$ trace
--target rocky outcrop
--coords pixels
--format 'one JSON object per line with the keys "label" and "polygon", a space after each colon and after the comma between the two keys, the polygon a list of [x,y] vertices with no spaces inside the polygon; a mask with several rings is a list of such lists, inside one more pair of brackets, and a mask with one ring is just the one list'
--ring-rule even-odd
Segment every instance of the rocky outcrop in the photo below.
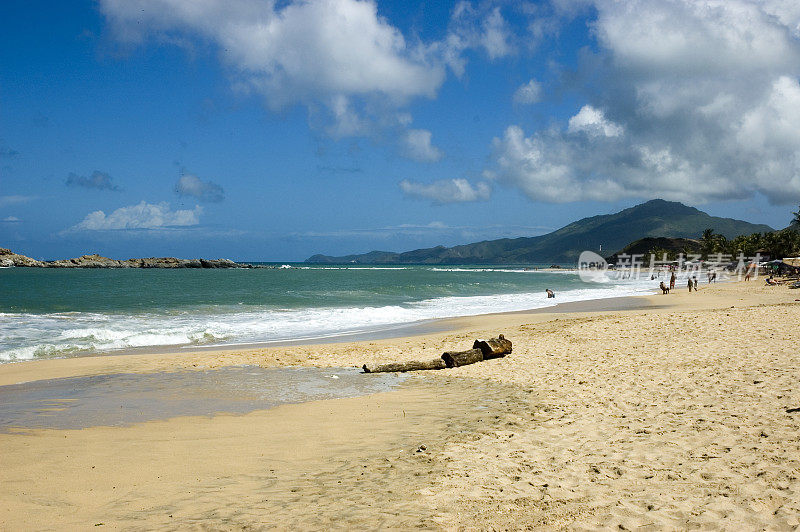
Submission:
{"label": "rocky outcrop", "polygon": [[95,254],[85,255],[75,258],[50,261],[40,261],[23,255],[17,254],[8,249],[0,248],[0,267],[32,267],[55,268],[162,268],[166,269],[189,268],[238,268],[247,267],[251,265],[241,265],[228,259],[180,259],[172,257],[156,257],[121,260],[112,259]]}
{"label": "rocky outcrop", "polygon": [[57,268],[117,268],[121,267],[121,261],[112,259],[95,254],[81,256],[77,258],[56,260],[42,263],[44,267]]}
{"label": "rocky outcrop", "polygon": [[204,259],[180,259],[172,257],[163,257],[159,258],[153,257],[148,258],[130,259],[124,261],[120,261],[123,267],[146,268],[238,268],[244,266],[228,259],[218,259],[214,260]]}
{"label": "rocky outcrop", "polygon": [[0,267],[9,267],[13,266],[24,267],[43,267],[45,263],[26,256],[17,254],[8,249],[0,248]]}

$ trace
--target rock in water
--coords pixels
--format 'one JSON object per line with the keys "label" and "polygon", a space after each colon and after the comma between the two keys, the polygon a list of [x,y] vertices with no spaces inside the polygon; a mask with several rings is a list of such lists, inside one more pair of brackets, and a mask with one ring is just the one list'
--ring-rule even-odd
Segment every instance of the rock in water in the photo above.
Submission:
{"label": "rock in water", "polygon": [[17,254],[6,248],[0,248],[0,266],[5,267],[17,266],[22,267],[71,268],[201,268],[231,268],[252,267],[248,265],[244,266],[228,259],[180,259],[172,257],[160,257],[138,258],[123,260],[116,260],[95,254],[85,255],[75,258],[50,261],[39,261],[26,256]]}
{"label": "rock in water", "polygon": [[0,248],[0,266],[9,267],[15,266],[24,267],[42,267],[43,263],[35,259],[22,255],[17,254],[6,248]]}

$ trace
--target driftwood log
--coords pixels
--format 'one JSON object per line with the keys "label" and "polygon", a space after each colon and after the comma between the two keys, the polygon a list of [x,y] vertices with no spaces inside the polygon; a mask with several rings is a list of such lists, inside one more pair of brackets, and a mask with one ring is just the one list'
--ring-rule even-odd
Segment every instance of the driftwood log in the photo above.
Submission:
{"label": "driftwood log", "polygon": [[471,349],[471,350],[459,352],[444,352],[441,357],[446,364],[448,368],[458,367],[482,361],[484,360],[483,353],[480,349]]}
{"label": "driftwood log", "polygon": [[440,358],[426,361],[413,361],[382,364],[363,364],[364,373],[393,372],[403,372],[419,370],[433,370],[463,366],[489,359],[502,357],[512,352],[512,343],[500,334],[497,338],[493,338],[486,340],[474,340],[473,349],[465,351],[451,351],[443,353]]}
{"label": "driftwood log", "polygon": [[489,359],[502,357],[512,352],[512,343],[501,334],[498,338],[493,338],[486,340],[474,340],[473,349],[477,348],[482,351],[484,360]]}
{"label": "driftwood log", "polygon": [[404,372],[418,370],[428,370],[443,369],[448,366],[442,358],[425,361],[418,361],[400,362],[384,364],[364,364],[363,369],[365,373],[389,372]]}

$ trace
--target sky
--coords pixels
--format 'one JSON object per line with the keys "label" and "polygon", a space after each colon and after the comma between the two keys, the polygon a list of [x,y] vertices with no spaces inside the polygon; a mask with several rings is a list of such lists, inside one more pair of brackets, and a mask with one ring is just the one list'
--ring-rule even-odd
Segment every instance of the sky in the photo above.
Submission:
{"label": "sky", "polygon": [[500,238],[544,234],[583,217],[611,213],[653,198],[681,201],[712,214],[785,228],[800,202],[800,4],[794,0],[551,0],[547,1],[193,0],[5,0],[0,7],[0,246],[37,258],[50,259],[96,253],[121,259],[140,256],[225,257],[237,260],[300,261],[315,253],[339,255],[373,250],[398,251]]}

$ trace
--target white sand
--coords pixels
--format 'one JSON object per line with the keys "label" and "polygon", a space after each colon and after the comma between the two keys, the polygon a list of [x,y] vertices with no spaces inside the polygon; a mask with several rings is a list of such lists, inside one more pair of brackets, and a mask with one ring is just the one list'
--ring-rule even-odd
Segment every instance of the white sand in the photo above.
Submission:
{"label": "white sand", "polygon": [[135,528],[411,528],[660,528],[791,529],[800,526],[800,412],[786,412],[800,406],[800,303],[800,292],[751,282],[701,287],[700,293],[648,297],[655,306],[635,311],[574,314],[521,313],[456,320],[454,332],[373,342],[280,348],[243,352],[91,357],[0,366],[0,383],[124,371],[156,371],[237,364],[349,366],[366,362],[433,357],[445,350],[470,347],[472,338],[503,333],[515,343],[512,356],[451,370],[420,373],[398,391],[368,397],[292,405],[241,416],[226,415],[149,422],[129,427],[0,434],[0,528],[8,530],[105,527]]}

